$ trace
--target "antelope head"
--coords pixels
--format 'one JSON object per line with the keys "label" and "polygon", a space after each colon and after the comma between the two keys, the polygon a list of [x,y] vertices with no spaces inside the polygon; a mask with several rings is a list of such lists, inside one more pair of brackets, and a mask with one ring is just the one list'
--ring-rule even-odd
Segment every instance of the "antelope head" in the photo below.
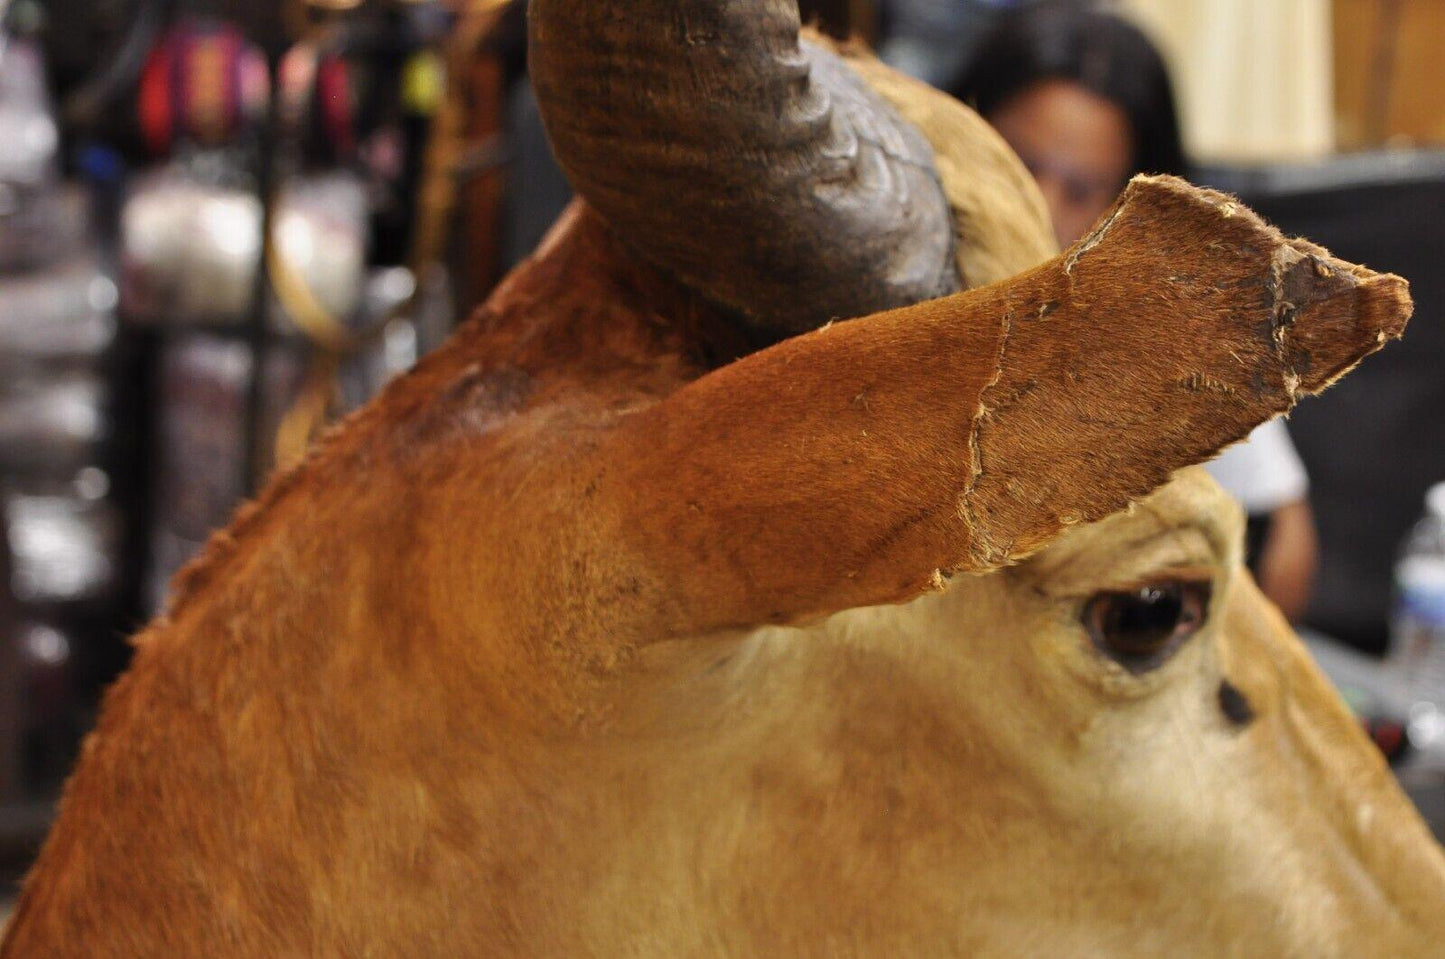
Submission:
{"label": "antelope head", "polygon": [[[978,546],[974,570],[911,604],[842,611],[812,623],[662,645],[651,652],[653,669],[686,677],[687,703],[651,686],[637,715],[685,709],[700,728],[731,727],[730,747],[686,770],[706,787],[685,795],[737,848],[688,847],[715,862],[678,860],[656,871],[680,883],[688,872],[769,862],[770,873],[727,900],[743,943],[906,944],[936,955],[945,943],[971,954],[1427,955],[1445,940],[1445,859],[1371,743],[1241,564],[1241,513],[1200,470],[1138,481],[1158,490],[1118,512],[1071,514],[1039,536],[1000,535]],[[533,1],[532,67],[555,150],[575,185],[627,248],[728,312],[766,344],[833,320],[906,305],[1030,269],[1049,254],[1048,226],[1027,177],[964,107],[800,35],[792,0]],[[1261,394],[1236,376],[1260,347],[1279,351],[1276,413],[1353,364],[1331,356],[1336,336],[1370,349],[1399,332],[1409,307],[1402,282],[1342,264],[1308,243],[1274,238],[1246,255],[1240,225],[1269,230],[1227,197],[1196,192],[1219,218],[1195,231],[1184,208],[1159,200],[1155,265],[1123,255],[1113,268],[1088,260],[1112,242],[1148,249],[1150,225],[1137,215],[1162,184],[1142,182],[1063,261],[1061,295],[1001,305],[1020,331],[997,348],[1052,355],[1028,376],[999,369],[1001,385],[979,403],[983,451],[974,482],[996,488],[993,519],[1135,469],[1124,449],[1162,442],[1156,462],[1201,462],[1249,425],[1223,425]],[[1183,414],[1147,375],[1071,394],[1091,362],[1148,366],[1161,350],[1186,356],[1172,387],[1238,400]],[[1260,270],[1224,268],[1222,281],[1147,290],[1148,278],[1209,271],[1193,254],[1255,257]],[[1086,326],[1039,332],[1040,318],[1067,297],[1093,301]],[[1231,317],[1228,295],[1253,284],[1272,307]],[[1163,322],[1183,302],[1202,303],[1219,327]],[[838,563],[865,565],[838,537]],[[1160,429],[1149,417],[1180,417],[1179,429]],[[1092,268],[1097,286],[1069,285]]]}

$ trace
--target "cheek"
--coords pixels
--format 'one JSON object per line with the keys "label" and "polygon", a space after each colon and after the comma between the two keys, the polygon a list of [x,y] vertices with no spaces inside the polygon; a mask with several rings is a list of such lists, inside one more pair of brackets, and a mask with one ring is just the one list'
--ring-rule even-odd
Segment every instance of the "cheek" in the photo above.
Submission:
{"label": "cheek", "polygon": [[1067,247],[1083,237],[1098,219],[1108,210],[1116,195],[1115,191],[1103,189],[1085,189],[1063,177],[1044,171],[1032,170],[1036,182],[1046,202],[1055,231],[1061,245]]}
{"label": "cheek", "polygon": [[1058,178],[1043,176],[1038,179],[1051,213],[1051,217],[1061,245],[1068,246],[1082,238],[1111,206],[1117,194],[1112,189],[1093,189],[1083,190]]}

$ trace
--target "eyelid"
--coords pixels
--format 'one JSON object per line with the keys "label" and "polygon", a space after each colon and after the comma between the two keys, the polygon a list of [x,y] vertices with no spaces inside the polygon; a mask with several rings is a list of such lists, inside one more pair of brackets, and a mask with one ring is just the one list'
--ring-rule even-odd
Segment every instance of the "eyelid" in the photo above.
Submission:
{"label": "eyelid", "polygon": [[1190,586],[1213,585],[1217,571],[1213,566],[1202,563],[1180,563],[1182,564],[1157,567],[1127,579],[1108,579],[1087,584],[1081,583],[1053,590],[1041,585],[1037,590],[1048,598],[1071,600],[1085,600],[1101,593],[1125,593],[1164,583],[1178,583]]}
{"label": "eyelid", "polygon": [[1211,585],[1214,579],[1214,569],[1204,565],[1188,565],[1161,569],[1147,575],[1126,581],[1104,585],[1100,591],[1109,592],[1131,592],[1162,583],[1178,583],[1184,585]]}

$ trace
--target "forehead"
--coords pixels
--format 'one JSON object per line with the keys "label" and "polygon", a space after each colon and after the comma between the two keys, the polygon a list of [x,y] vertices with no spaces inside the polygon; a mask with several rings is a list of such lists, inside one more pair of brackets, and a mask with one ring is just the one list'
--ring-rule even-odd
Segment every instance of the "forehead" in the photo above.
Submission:
{"label": "forehead", "polygon": [[1241,509],[1201,467],[1181,470],[1169,483],[1125,510],[1097,522],[1072,529],[1020,567],[1020,573],[1034,579],[1063,583],[1077,579],[1088,586],[1104,572],[1123,572],[1126,566],[1159,563],[1203,565],[1224,569],[1239,561],[1242,551],[1244,517]]}
{"label": "forehead", "polygon": [[1066,166],[1071,169],[1112,177],[1126,173],[1133,149],[1133,133],[1127,116],[1121,108],[1074,82],[1054,79],[1041,81],[1012,96],[997,107],[988,119],[1025,160]]}

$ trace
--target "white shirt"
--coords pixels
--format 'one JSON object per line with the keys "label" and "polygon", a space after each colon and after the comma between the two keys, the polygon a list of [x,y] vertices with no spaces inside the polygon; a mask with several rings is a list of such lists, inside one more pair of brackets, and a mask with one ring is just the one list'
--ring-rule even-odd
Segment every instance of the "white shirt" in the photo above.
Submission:
{"label": "white shirt", "polygon": [[1304,499],[1308,493],[1309,483],[1303,464],[1289,436],[1282,418],[1276,418],[1256,428],[1246,440],[1226,450],[1206,468],[1227,492],[1241,503],[1250,515],[1268,514],[1287,504]]}

